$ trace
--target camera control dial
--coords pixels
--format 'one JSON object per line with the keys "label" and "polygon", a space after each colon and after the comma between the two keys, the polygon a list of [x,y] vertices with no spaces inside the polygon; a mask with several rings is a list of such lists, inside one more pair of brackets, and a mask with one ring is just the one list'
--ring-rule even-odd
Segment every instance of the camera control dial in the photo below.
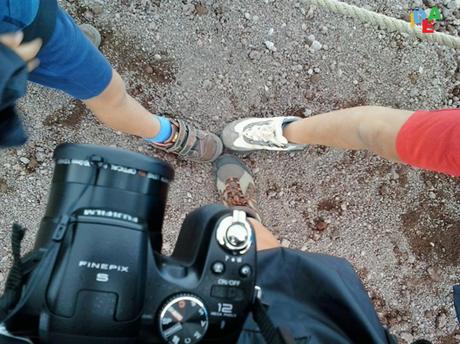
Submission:
{"label": "camera control dial", "polygon": [[252,233],[251,228],[246,218],[246,212],[239,210],[234,210],[232,216],[225,217],[220,223],[216,231],[217,240],[223,248],[237,254],[243,254],[247,252],[251,246],[252,242]]}
{"label": "camera control dial", "polygon": [[160,312],[159,320],[160,332],[162,337],[166,343],[175,344],[192,344],[200,342],[203,338],[208,328],[209,322],[207,309],[199,298],[191,294],[180,294],[168,300]]}

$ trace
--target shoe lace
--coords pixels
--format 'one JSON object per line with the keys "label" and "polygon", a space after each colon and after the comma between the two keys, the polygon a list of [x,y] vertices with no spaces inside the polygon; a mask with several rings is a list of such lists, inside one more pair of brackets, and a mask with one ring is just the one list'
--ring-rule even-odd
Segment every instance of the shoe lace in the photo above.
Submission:
{"label": "shoe lace", "polygon": [[225,184],[225,188],[223,193],[223,197],[228,206],[249,206],[250,198],[242,192],[241,186],[237,178],[232,177],[228,178]]}
{"label": "shoe lace", "polygon": [[275,128],[269,123],[267,124],[262,124],[250,127],[244,133],[245,137],[250,140],[256,142],[261,142],[268,143],[275,146],[282,147],[286,146],[286,144],[280,141],[281,140],[277,137]]}

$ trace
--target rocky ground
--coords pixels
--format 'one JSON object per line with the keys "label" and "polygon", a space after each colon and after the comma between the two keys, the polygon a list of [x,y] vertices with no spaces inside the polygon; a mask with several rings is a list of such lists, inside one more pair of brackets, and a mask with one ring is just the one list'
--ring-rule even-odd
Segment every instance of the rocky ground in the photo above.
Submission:
{"label": "rocky ground", "polygon": [[[219,132],[229,121],[248,116],[267,117],[286,114],[309,116],[331,110],[367,104],[413,109],[430,109],[459,106],[460,86],[459,57],[454,50],[377,29],[308,5],[308,1],[240,0],[167,1],[163,0],[68,0],[60,2],[78,21],[93,23],[103,34],[102,50],[124,78],[131,94],[153,111],[166,111],[194,122],[197,126]],[[259,190],[260,205],[265,221],[286,247],[341,256],[352,262],[362,278],[383,322],[405,343],[423,337],[438,343],[460,343],[460,336],[452,301],[452,286],[460,282],[460,185],[458,179],[390,163],[367,152],[348,152],[322,147],[310,147],[303,152],[294,154],[260,153],[242,156],[254,172]],[[165,227],[165,252],[170,252],[185,214],[198,206],[218,201],[210,166],[182,161],[154,150],[140,140],[105,128],[79,103],[57,92],[31,85],[28,96],[20,103],[30,135],[30,142],[21,149],[2,151],[0,158],[0,282],[4,281],[11,261],[9,229],[14,220],[30,228],[25,245],[27,250],[32,247],[37,227],[46,206],[48,188],[53,171],[52,150],[61,142],[96,143],[126,148],[168,160],[176,169],[176,179],[170,190]],[[437,28],[457,36],[460,29],[459,1],[415,1],[414,6],[440,6],[446,18]],[[397,0],[362,1],[347,0],[354,4],[407,21],[411,4]]]}

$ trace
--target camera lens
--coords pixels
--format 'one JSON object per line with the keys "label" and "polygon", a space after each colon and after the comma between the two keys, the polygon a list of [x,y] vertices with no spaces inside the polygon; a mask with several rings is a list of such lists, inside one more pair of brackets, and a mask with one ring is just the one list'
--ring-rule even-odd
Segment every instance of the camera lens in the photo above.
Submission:
{"label": "camera lens", "polygon": [[108,210],[117,212],[141,219],[148,224],[152,244],[154,249],[159,250],[161,246],[161,232],[169,183],[174,179],[174,171],[168,163],[136,153],[124,150],[94,145],[76,144],[62,144],[57,147],[54,153],[55,167],[46,213],[42,221],[35,246],[37,249],[47,244],[51,238],[53,230],[59,218],[63,215],[69,215],[79,209],[93,209]]}

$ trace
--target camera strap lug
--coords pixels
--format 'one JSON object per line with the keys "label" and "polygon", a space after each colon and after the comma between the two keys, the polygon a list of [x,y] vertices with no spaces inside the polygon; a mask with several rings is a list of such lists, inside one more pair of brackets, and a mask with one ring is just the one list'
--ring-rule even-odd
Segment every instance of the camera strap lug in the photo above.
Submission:
{"label": "camera strap lug", "polygon": [[70,221],[70,217],[66,215],[65,215],[61,217],[59,223],[56,228],[53,235],[52,240],[56,242],[60,242],[65,236],[65,235],[67,232],[68,225]]}

